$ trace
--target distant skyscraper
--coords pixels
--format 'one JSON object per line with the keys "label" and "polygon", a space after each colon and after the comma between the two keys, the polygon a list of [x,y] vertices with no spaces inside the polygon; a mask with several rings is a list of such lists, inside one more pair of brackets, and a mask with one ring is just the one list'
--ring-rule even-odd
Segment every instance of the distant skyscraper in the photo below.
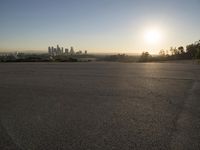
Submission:
{"label": "distant skyscraper", "polygon": [[59,50],[60,49],[58,44],[57,46],[57,50]]}
{"label": "distant skyscraper", "polygon": [[54,50],[53,54],[54,56],[58,55],[57,50],[55,47]]}
{"label": "distant skyscraper", "polygon": [[52,51],[51,47],[48,47],[48,52],[51,56],[52,53]]}
{"label": "distant skyscraper", "polygon": [[69,51],[66,47],[65,52],[65,54],[69,54]]}
{"label": "distant skyscraper", "polygon": [[57,45],[56,54],[59,55],[61,54],[61,50],[59,46],[60,45]]}
{"label": "distant skyscraper", "polygon": [[72,46],[70,49],[70,54],[74,54],[75,52],[74,53],[74,48]]}
{"label": "distant skyscraper", "polygon": [[51,54],[53,57],[54,53],[54,47],[52,45],[51,50],[52,51]]}

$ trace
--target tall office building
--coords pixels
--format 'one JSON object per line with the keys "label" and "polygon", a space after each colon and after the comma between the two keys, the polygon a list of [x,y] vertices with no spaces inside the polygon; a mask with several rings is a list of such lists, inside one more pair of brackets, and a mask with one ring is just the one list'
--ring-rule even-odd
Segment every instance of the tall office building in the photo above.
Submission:
{"label": "tall office building", "polygon": [[60,48],[58,44],[57,46],[57,50],[61,49]]}
{"label": "tall office building", "polygon": [[68,56],[69,52],[69,51],[66,47],[65,51],[65,55],[66,53]]}
{"label": "tall office building", "polygon": [[52,54],[52,50],[51,47],[48,47],[48,52],[50,56]]}
{"label": "tall office building", "polygon": [[71,55],[75,53],[74,50],[74,48],[72,46],[70,49],[70,53]]}

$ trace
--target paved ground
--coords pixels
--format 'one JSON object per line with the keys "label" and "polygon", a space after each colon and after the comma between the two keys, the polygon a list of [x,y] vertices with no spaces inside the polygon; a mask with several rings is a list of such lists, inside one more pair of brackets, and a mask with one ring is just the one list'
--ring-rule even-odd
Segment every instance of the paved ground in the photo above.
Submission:
{"label": "paved ground", "polygon": [[109,150],[155,149],[170,150],[196,150],[200,149],[200,66],[191,64],[161,63],[134,64],[128,63],[25,63],[9,63],[0,65],[0,150],[6,150],[10,149],[33,150]]}

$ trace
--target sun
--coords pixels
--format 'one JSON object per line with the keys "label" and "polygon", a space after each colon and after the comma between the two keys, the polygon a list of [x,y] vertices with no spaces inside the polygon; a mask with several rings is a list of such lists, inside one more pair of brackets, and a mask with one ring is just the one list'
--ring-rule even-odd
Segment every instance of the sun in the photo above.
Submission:
{"label": "sun", "polygon": [[152,44],[159,44],[161,40],[161,35],[162,35],[160,30],[155,28],[151,28],[151,29],[146,30],[144,34],[144,38],[147,43]]}

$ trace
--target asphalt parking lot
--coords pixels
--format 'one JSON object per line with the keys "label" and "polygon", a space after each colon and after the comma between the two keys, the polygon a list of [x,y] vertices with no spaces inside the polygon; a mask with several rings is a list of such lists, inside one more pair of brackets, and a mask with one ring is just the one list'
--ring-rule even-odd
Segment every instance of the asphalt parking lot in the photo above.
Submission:
{"label": "asphalt parking lot", "polygon": [[142,149],[155,150],[159,149],[166,150],[196,150],[200,149],[200,65],[191,64],[165,63],[120,63],[93,62],[89,63],[0,63],[0,149],[5,150],[9,149],[16,150],[87,150],[138,150]]}

